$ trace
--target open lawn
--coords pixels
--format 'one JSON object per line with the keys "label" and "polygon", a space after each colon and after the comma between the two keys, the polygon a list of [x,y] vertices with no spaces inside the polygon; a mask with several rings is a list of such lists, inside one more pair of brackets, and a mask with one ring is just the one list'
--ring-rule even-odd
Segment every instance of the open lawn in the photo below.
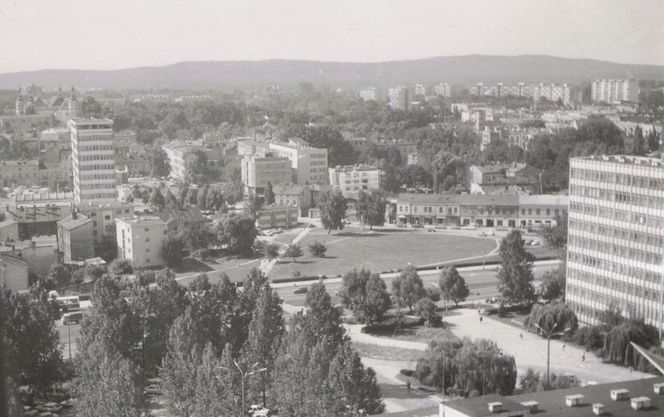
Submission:
{"label": "open lawn", "polygon": [[448,326],[428,327],[424,325],[419,325],[415,326],[410,326],[398,329],[396,332],[392,331],[381,332],[367,331],[368,334],[380,337],[387,337],[399,340],[403,340],[413,342],[428,343],[432,341],[440,341],[448,339],[455,339],[457,338]]}
{"label": "open lawn", "polygon": [[423,356],[423,352],[418,350],[402,348],[390,346],[382,346],[373,344],[353,342],[353,347],[358,354],[362,357],[384,360],[401,361],[416,361]]}
{"label": "open lawn", "polygon": [[[355,228],[333,233],[329,235],[323,229],[317,228],[312,230],[300,241],[304,254],[294,262],[290,259],[282,259],[269,274],[271,278],[281,278],[293,276],[293,272],[298,271],[305,276],[315,276],[319,275],[336,276],[354,268],[365,268],[377,273],[403,268],[410,263],[417,266],[428,265],[457,259],[484,255],[497,247],[494,238],[471,237],[442,233],[434,233],[404,229],[386,229],[375,231],[361,231]],[[309,255],[308,245],[316,241],[323,243],[328,247],[326,258],[314,258]],[[275,240],[282,243],[289,243],[294,236],[283,234],[278,236]]]}

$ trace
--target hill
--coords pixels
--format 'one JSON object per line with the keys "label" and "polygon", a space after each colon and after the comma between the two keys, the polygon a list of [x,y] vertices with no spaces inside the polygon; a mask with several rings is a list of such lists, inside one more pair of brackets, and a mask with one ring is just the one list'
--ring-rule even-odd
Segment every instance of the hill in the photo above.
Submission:
{"label": "hill", "polygon": [[49,88],[73,85],[83,88],[124,89],[257,89],[268,85],[293,86],[300,82],[310,82],[316,85],[328,85],[332,87],[359,88],[369,86],[385,87],[403,84],[410,85],[417,83],[432,84],[442,82],[453,84],[466,84],[498,82],[510,83],[521,82],[549,82],[576,84],[589,81],[595,78],[611,78],[624,77],[653,80],[664,80],[664,66],[623,64],[587,59],[572,59],[537,55],[505,56],[469,55],[376,63],[346,63],[291,60],[239,61],[212,61],[186,62],[156,67],[142,67],[104,71],[94,70],[43,70],[0,74],[0,88],[12,89],[20,85],[36,84]]}

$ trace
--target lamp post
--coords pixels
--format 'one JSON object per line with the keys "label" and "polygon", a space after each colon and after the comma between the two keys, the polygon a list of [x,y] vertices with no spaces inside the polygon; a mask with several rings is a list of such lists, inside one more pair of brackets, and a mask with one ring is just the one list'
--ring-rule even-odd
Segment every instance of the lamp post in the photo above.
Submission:
{"label": "lamp post", "polygon": [[[268,368],[262,368],[256,369],[259,365],[258,361],[247,369],[248,370],[243,370],[238,363],[234,359],[233,363],[238,370],[241,376],[241,403],[242,405],[241,414],[243,417],[246,409],[245,400],[245,382],[248,376],[252,375],[256,373],[261,373],[265,372]],[[263,389],[263,401],[265,407],[265,392]],[[219,367],[223,369],[230,370],[223,366]]]}
{"label": "lamp post", "polygon": [[566,327],[563,331],[555,331],[559,323],[554,322],[553,326],[546,330],[538,324],[534,324],[545,336],[547,339],[547,363],[546,384],[546,388],[549,389],[550,377],[550,341],[551,337],[555,335],[558,336],[562,335],[571,329]]}

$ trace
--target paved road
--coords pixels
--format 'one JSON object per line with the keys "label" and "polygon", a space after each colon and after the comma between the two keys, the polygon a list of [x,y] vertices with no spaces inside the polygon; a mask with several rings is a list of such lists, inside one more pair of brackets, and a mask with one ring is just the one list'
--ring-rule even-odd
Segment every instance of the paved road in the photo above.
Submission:
{"label": "paved road", "polygon": [[[474,267],[459,268],[459,272],[464,278],[472,294],[468,297],[468,301],[483,300],[492,296],[498,295],[497,284],[497,266],[489,266],[484,269],[480,266]],[[286,283],[272,284],[279,294],[285,303],[297,306],[303,306],[306,294],[295,294],[294,292],[297,288],[305,286],[311,286],[312,281],[297,283]],[[540,261],[534,263],[533,268],[536,284],[540,281],[543,275],[548,271],[554,270],[559,266],[559,261]],[[437,286],[437,282],[440,272],[435,270],[419,272],[425,286]],[[326,288],[333,297],[335,302],[339,302],[338,298],[334,297],[341,288],[341,278],[333,278],[325,281]],[[385,281],[389,291],[393,279],[399,275],[397,273],[381,274],[381,276]]]}

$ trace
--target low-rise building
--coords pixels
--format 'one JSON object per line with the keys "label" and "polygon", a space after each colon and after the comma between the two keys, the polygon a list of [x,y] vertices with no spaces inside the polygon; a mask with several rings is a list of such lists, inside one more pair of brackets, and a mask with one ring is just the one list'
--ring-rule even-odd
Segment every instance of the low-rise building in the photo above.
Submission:
{"label": "low-rise building", "polygon": [[380,190],[385,180],[385,173],[381,169],[367,165],[354,165],[352,166],[338,166],[334,168],[329,168],[329,182],[333,190],[341,192],[345,198],[358,199],[361,192],[370,192],[376,190]]}
{"label": "low-rise building", "polygon": [[328,183],[328,176],[327,172],[328,164],[328,154],[327,149],[313,147],[302,144],[301,140],[292,140],[287,143],[283,142],[269,142],[269,151],[278,156],[288,158],[294,171],[295,183],[300,184],[318,184],[322,185]]}
{"label": "low-rise building", "polygon": [[177,140],[162,146],[162,148],[168,157],[170,166],[170,176],[180,180],[184,180],[186,175],[186,166],[185,162],[187,156],[197,152],[201,152],[206,156],[208,168],[213,171],[217,171],[223,168],[224,164],[224,160],[223,149],[208,147],[203,140]]}
{"label": "low-rise building", "polygon": [[256,218],[256,227],[260,229],[283,228],[288,228],[295,227],[298,222],[299,209],[296,207],[285,205],[286,206],[277,205],[272,206],[266,206],[257,211]]}
{"label": "low-rise building", "polygon": [[27,208],[35,206],[39,207],[56,206],[71,206],[73,199],[73,192],[57,192],[43,191],[33,192],[27,191],[22,193],[17,193],[15,196],[15,206],[18,208],[22,207]]}
{"label": "low-rise building", "polygon": [[115,219],[128,218],[134,216],[132,204],[116,201],[105,203],[86,203],[78,206],[79,213],[92,220],[93,228],[93,240],[95,244],[100,243],[104,235],[115,237],[115,230],[116,226]]}
{"label": "low-rise building", "polygon": [[38,177],[39,163],[37,160],[8,160],[6,161],[0,161],[0,187],[31,186],[38,185],[39,181]]}
{"label": "low-rise building", "polygon": [[308,185],[296,184],[278,184],[273,189],[275,200],[275,205],[282,206],[288,206],[297,207],[300,215],[302,216],[306,216],[309,210],[313,205],[313,196],[314,192]]}
{"label": "low-rise building", "polygon": [[515,193],[521,194],[528,194],[541,192],[541,170],[522,163],[515,163],[511,164],[474,165],[469,168],[469,175],[468,179],[471,186],[471,192],[475,194],[506,194],[502,190],[512,187],[516,190]]}
{"label": "low-rise building", "polygon": [[36,236],[55,236],[57,233],[57,222],[68,216],[71,212],[71,208],[67,206],[54,206],[40,207],[34,206],[32,207],[18,207],[7,212],[17,224],[18,234],[18,240],[28,240]]}
{"label": "low-rise building", "polygon": [[59,251],[64,263],[79,262],[94,257],[94,252],[93,225],[92,220],[83,215],[74,213],[57,223],[57,243]]}
{"label": "low-rise building", "polygon": [[159,217],[166,222],[169,236],[175,236],[183,231],[188,229],[194,225],[205,223],[206,220],[197,206],[188,206],[187,208],[181,209],[167,208],[159,213]]}
{"label": "low-rise building", "polygon": [[118,255],[118,259],[130,261],[134,268],[143,268],[158,267],[164,265],[164,259],[162,255],[162,247],[167,235],[168,224],[158,217],[133,217],[124,219],[116,219]]}

